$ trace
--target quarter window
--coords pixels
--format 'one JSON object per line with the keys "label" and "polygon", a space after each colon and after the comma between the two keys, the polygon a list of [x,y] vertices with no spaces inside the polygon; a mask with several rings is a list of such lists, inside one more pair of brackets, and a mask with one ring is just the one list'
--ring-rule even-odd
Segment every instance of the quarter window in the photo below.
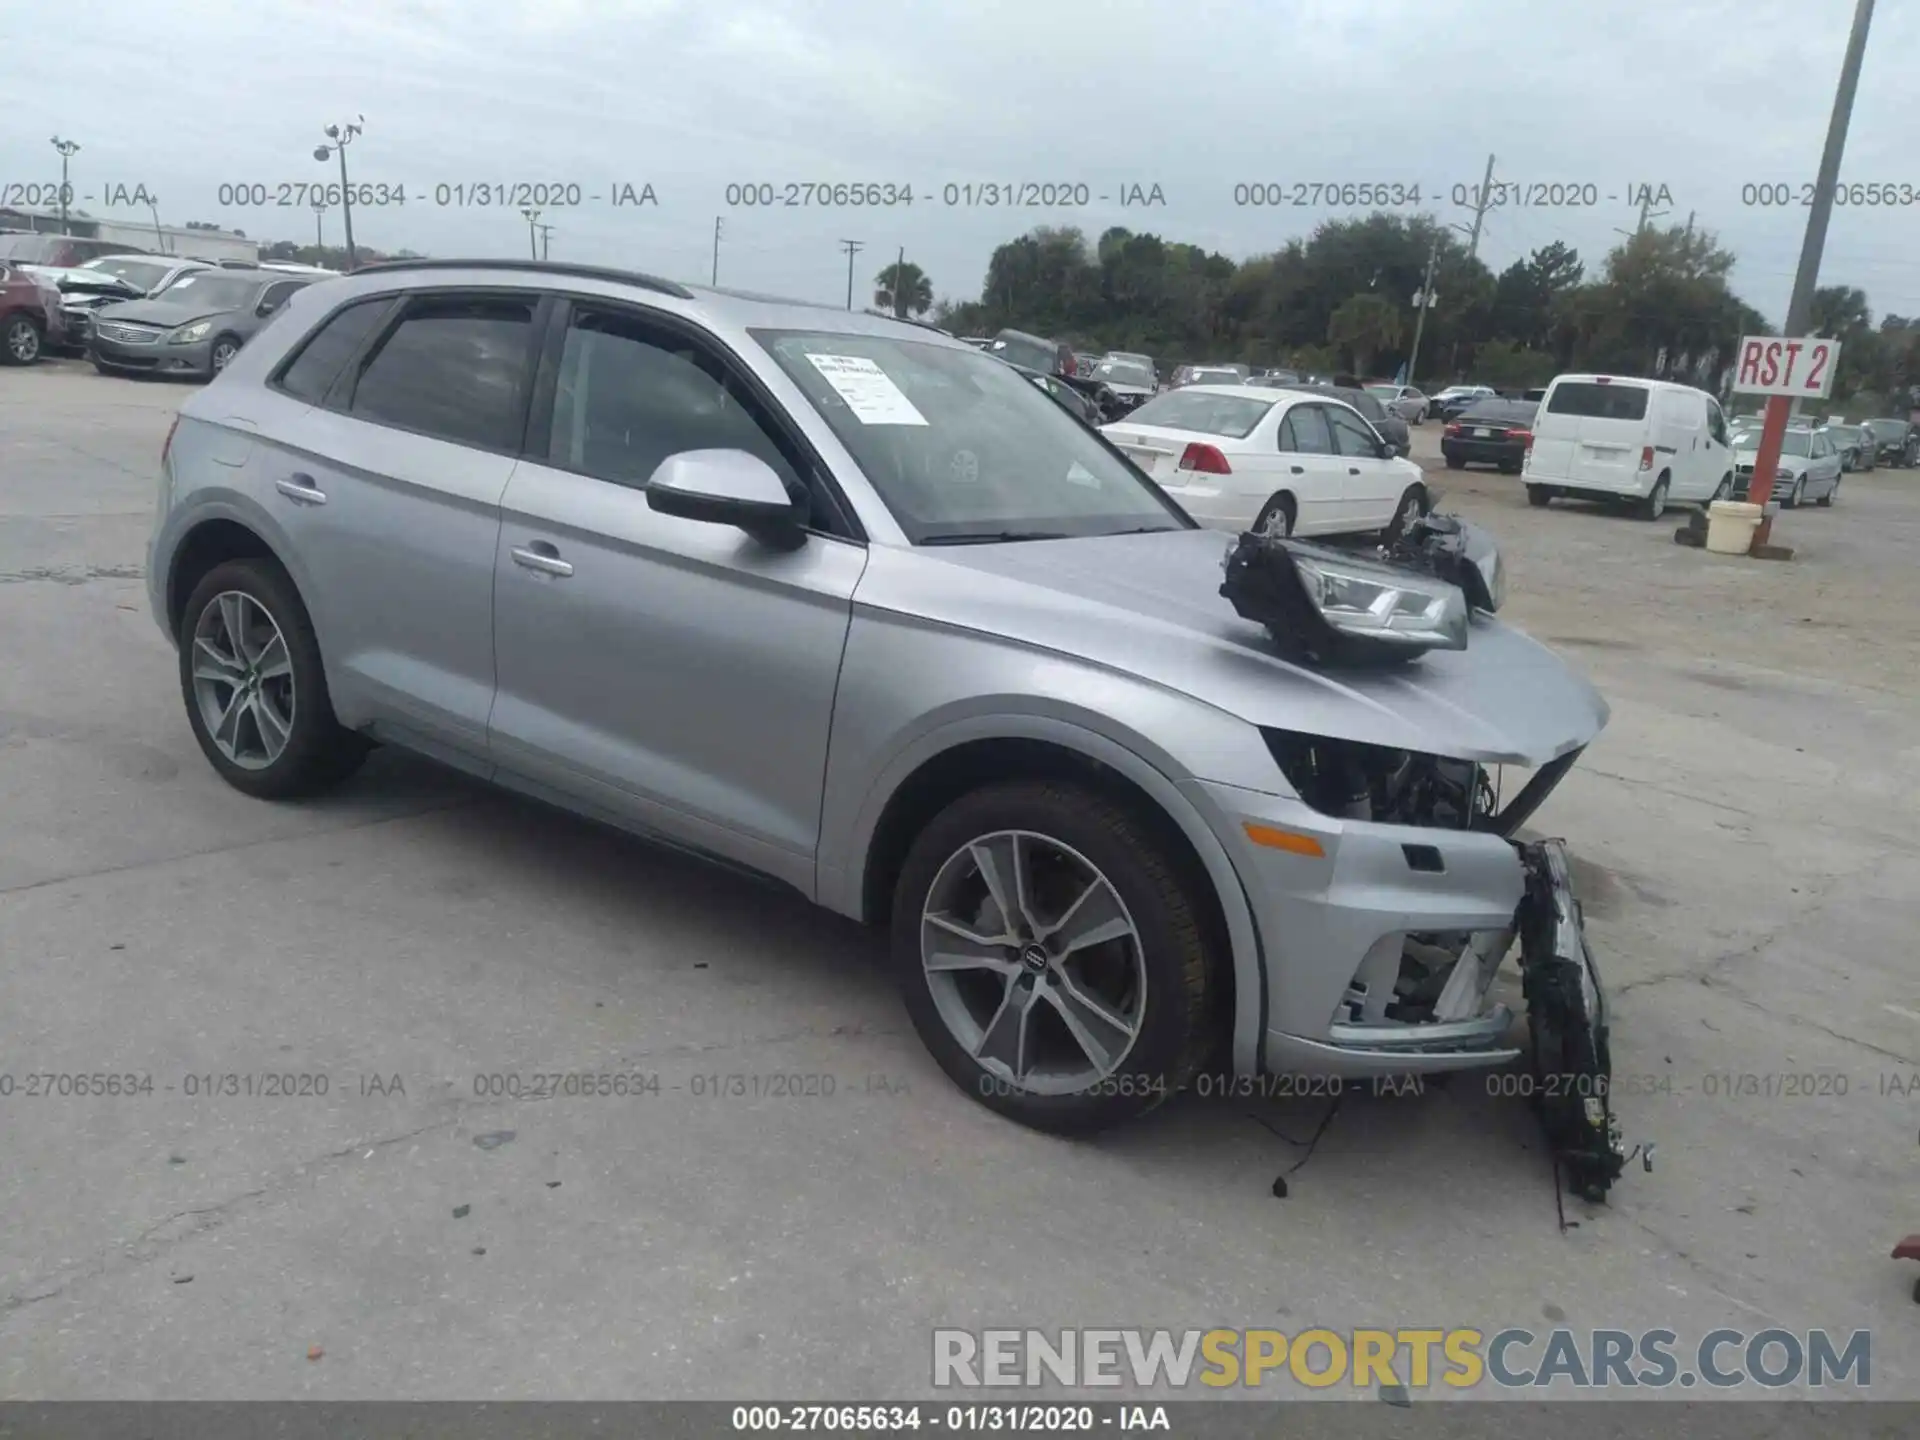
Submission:
{"label": "quarter window", "polygon": [[487,296],[426,296],[410,302],[399,323],[364,368],[354,389],[349,412],[361,418],[385,423],[460,444],[495,450],[517,450],[523,423],[525,387],[535,306],[533,297]]}
{"label": "quarter window", "polygon": [[391,297],[379,297],[347,306],[325,321],[305,344],[280,379],[280,388],[292,396],[310,403],[318,404],[343,367],[369,335],[390,303]]}

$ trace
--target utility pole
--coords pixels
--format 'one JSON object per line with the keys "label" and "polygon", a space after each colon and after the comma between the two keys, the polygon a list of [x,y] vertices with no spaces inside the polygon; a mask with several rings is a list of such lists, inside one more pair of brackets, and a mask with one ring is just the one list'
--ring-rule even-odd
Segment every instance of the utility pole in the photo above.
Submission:
{"label": "utility pole", "polygon": [[1670,212],[1664,211],[1652,212],[1653,194],[1652,186],[1643,183],[1639,217],[1636,227],[1631,231],[1614,227],[1616,233],[1633,238],[1644,232],[1651,220],[1665,217]]}
{"label": "utility pole", "polygon": [[903,294],[904,256],[904,245],[899,250],[892,287],[895,318],[903,318],[905,314],[905,299]]}
{"label": "utility pole", "polygon": [[865,248],[863,242],[847,239],[843,239],[840,243],[845,250],[848,258],[847,307],[850,312],[853,308],[854,258],[858,251]]}
{"label": "utility pole", "polygon": [[720,246],[722,235],[723,217],[716,216],[714,227],[711,284],[716,287],[718,282],[718,263]]}
{"label": "utility pole", "polygon": [[318,146],[313,153],[316,160],[323,162],[334,156],[338,156],[341,179],[343,219],[347,269],[352,272],[357,263],[351,220],[351,191],[348,179],[345,149],[363,131],[364,115],[357,115],[354,121],[325,127],[324,133],[332,143]]}
{"label": "utility pole", "polygon": [[1413,299],[1418,312],[1415,334],[1407,365],[1406,385],[1417,386],[1416,369],[1426,316],[1434,301],[1432,282],[1441,235],[1436,231],[1427,258],[1422,286]]}
{"label": "utility pole", "polygon": [[1455,226],[1464,230],[1469,236],[1468,261],[1477,257],[1477,249],[1485,215],[1492,203],[1492,182],[1495,160],[1495,156],[1490,153],[1485,173],[1474,207],[1474,219],[1470,228]]}
{"label": "utility pole", "polygon": [[530,250],[530,258],[536,260],[540,258],[539,253],[537,231],[537,225],[541,210],[527,206],[520,211],[528,223],[528,227]]}
{"label": "utility pole", "polygon": [[540,258],[543,262],[548,259],[550,247],[550,236],[554,227],[550,224],[542,222],[537,226],[540,236]]}
{"label": "utility pole", "polygon": [[158,214],[157,205],[157,195],[149,194],[150,211],[156,236],[156,244],[160,254],[166,255],[170,252]]}
{"label": "utility pole", "polygon": [[68,179],[68,163],[71,156],[80,150],[79,144],[54,136],[50,141],[61,157],[61,184],[59,194],[60,222],[62,235],[70,234],[69,221],[69,203],[71,196],[71,189]]}
{"label": "utility pole", "polygon": [[[1874,0],[1858,0],[1843,61],[1783,333],[1788,340],[1800,339],[1807,328],[1872,14]],[[1764,507],[1771,497],[1773,479],[1793,402],[1785,396],[1769,396],[1748,498],[1749,502]],[[1759,553],[1761,546],[1770,544],[1771,520],[1764,515],[1755,533],[1750,553]]]}

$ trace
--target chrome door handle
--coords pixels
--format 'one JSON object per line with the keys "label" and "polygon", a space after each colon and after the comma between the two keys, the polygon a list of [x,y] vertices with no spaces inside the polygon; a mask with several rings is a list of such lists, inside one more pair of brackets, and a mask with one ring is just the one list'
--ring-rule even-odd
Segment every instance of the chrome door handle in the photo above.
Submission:
{"label": "chrome door handle", "polygon": [[511,548],[510,554],[515,563],[524,568],[559,577],[567,577],[573,575],[573,566],[560,558],[556,549],[545,542],[536,542],[531,545]]}
{"label": "chrome door handle", "polygon": [[326,494],[314,485],[311,476],[304,474],[297,474],[276,481],[276,490],[298,503],[310,505],[324,505],[327,499]]}

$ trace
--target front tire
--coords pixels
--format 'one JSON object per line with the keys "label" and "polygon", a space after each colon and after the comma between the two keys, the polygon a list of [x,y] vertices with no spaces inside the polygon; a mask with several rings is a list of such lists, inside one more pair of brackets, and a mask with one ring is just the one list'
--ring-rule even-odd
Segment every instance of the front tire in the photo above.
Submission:
{"label": "front tire", "polygon": [[1397,540],[1429,510],[1429,504],[1424,487],[1418,484],[1409,486],[1400,498],[1393,517],[1383,533],[1383,538],[1390,543]]}
{"label": "front tire", "polygon": [[205,575],[190,595],[180,620],[179,675],[191,729],[208,761],[230,786],[261,799],[284,799],[317,793],[340,783],[357,770],[369,748],[365,740],[340,726],[335,718],[311,621],[289,576],[272,560],[246,559],[223,563]]}
{"label": "front tire", "polygon": [[208,379],[216,378],[231,362],[241,346],[241,341],[231,336],[221,336],[216,340],[209,353],[210,372]]}
{"label": "front tire", "polygon": [[1830,508],[1837,498],[1840,481],[1836,479],[1826,493],[1816,501],[1816,505],[1822,508]]}
{"label": "front tire", "polygon": [[1782,509],[1798,509],[1804,497],[1804,478],[1796,481],[1790,493],[1782,502]]}
{"label": "front tire", "polygon": [[1060,1134],[1088,1134],[1142,1115],[1187,1085],[1211,1048],[1218,993],[1195,898],[1166,848],[1133,813],[1099,793],[1064,781],[1012,781],[985,786],[953,802],[914,840],[895,890],[891,952],[907,1010],[930,1053],[956,1085],[989,1108],[1029,1127]]}

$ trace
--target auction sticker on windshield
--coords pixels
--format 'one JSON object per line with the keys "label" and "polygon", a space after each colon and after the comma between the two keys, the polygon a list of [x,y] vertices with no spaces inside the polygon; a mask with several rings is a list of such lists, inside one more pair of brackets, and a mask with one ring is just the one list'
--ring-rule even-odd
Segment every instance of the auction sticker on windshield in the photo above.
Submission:
{"label": "auction sticker on windshield", "polygon": [[855,417],[867,425],[907,425],[926,426],[928,422],[896,384],[875,361],[864,357],[808,353],[807,358],[841,397]]}

